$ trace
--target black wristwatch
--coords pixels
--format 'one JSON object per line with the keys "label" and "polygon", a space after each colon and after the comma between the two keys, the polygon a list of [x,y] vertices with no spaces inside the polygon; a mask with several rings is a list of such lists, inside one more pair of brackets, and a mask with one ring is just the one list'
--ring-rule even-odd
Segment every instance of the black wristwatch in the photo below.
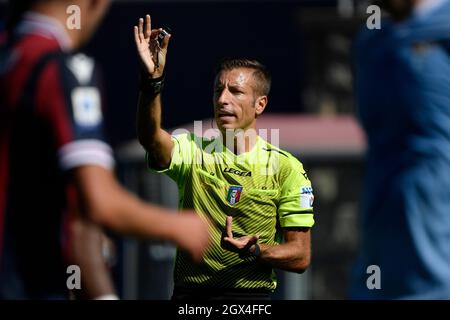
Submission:
{"label": "black wristwatch", "polygon": [[[259,257],[261,254],[261,249],[259,245],[259,244],[256,243],[249,248],[249,249],[244,252],[243,252],[239,255],[241,259],[245,259],[251,257]],[[253,246],[254,248],[254,250],[250,250],[252,249]]]}
{"label": "black wristwatch", "polygon": [[156,96],[157,95],[161,92],[164,86],[165,75],[163,72],[163,75],[157,78],[151,78],[147,76],[145,76],[141,74],[140,81],[140,90],[145,93]]}
{"label": "black wristwatch", "polygon": [[[251,256],[258,257],[261,255],[261,249],[258,243],[256,243],[252,246],[250,247],[248,251],[249,251],[249,255]],[[255,249],[252,252],[251,249],[254,245]]]}

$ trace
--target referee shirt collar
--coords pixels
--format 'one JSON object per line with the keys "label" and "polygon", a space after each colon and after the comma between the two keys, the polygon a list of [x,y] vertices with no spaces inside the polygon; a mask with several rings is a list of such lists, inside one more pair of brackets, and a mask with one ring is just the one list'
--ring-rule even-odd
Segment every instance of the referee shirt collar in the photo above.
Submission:
{"label": "referee shirt collar", "polygon": [[222,150],[225,154],[229,154],[231,157],[236,158],[244,158],[249,160],[257,158],[260,156],[260,150],[264,144],[265,140],[263,139],[258,135],[256,139],[255,143],[251,150],[241,153],[237,155],[232,151],[229,149],[224,145],[221,137],[216,139],[217,143],[221,145],[222,146]]}

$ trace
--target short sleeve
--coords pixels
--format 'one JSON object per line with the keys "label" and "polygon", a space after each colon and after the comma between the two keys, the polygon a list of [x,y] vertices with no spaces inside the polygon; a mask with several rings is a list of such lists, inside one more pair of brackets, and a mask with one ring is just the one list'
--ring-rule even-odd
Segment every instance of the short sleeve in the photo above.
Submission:
{"label": "short sleeve", "polygon": [[312,186],[302,165],[298,160],[292,158],[289,162],[288,166],[283,175],[285,177],[282,183],[278,213],[281,227],[310,227],[314,226],[313,207],[314,196]]}
{"label": "short sleeve", "polygon": [[37,98],[41,111],[48,120],[56,138],[56,145],[60,166],[64,171],[85,165],[98,165],[110,170],[114,165],[113,151],[105,139],[104,130],[103,103],[100,84],[100,75],[95,64],[94,60],[82,54],[75,55],[63,55],[45,69],[38,83]]}
{"label": "short sleeve", "polygon": [[177,182],[178,185],[183,185],[187,174],[191,169],[194,163],[195,159],[195,155],[200,153],[196,152],[197,150],[201,151],[201,149],[197,148],[197,143],[200,138],[195,136],[194,134],[187,133],[171,136],[174,143],[171,160],[169,167],[165,169],[161,170],[157,170],[152,168],[148,160],[148,152],[146,155],[146,161],[149,170],[160,173],[164,173]]}

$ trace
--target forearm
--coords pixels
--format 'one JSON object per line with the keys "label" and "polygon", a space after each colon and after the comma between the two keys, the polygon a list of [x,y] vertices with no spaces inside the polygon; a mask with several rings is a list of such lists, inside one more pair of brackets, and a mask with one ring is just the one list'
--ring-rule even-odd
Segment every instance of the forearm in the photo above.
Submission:
{"label": "forearm", "polygon": [[[122,205],[117,207],[117,219],[111,221],[111,226],[123,233],[136,235],[146,237],[150,234],[155,238],[169,241],[178,242],[176,237],[179,232],[177,230],[181,228],[177,215],[171,210],[156,206],[148,205],[133,197],[126,196],[128,199],[122,203]],[[124,196],[122,200],[126,200]]]}
{"label": "forearm", "polygon": [[108,201],[106,198],[104,203],[108,203],[108,207],[100,210],[102,211],[101,215],[104,217],[102,222],[108,227],[113,229],[121,233],[145,237],[148,237],[150,234],[155,238],[171,241],[175,241],[174,235],[179,224],[173,211],[157,206],[146,204],[117,185],[117,189],[111,192]]}
{"label": "forearm", "polygon": [[86,218],[91,220],[95,223],[112,229],[117,232],[145,238],[151,238],[170,241],[176,244],[182,249],[186,250],[190,253],[194,260],[199,261],[208,242],[208,233],[207,224],[193,211],[184,212],[180,214],[173,210],[147,204],[136,197],[121,186],[110,171],[98,166],[82,166],[74,169],[73,175],[79,198],[80,209]]}
{"label": "forearm", "polygon": [[151,166],[156,169],[166,169],[170,163],[173,144],[171,137],[168,133],[161,129],[161,100],[160,93],[163,88],[165,75],[164,74],[168,44],[170,36],[167,32],[163,33],[160,29],[152,29],[150,16],[146,15],[144,25],[144,19],[139,19],[138,25],[134,27],[135,42],[141,64],[140,93],[138,105],[137,120],[137,127],[139,141],[148,153]]}
{"label": "forearm", "polygon": [[279,245],[273,245],[259,244],[260,248],[260,256],[257,258],[258,262],[268,264],[275,268],[293,272],[302,273],[308,268],[310,261],[310,254],[309,250],[302,249],[295,243],[284,243]]}
{"label": "forearm", "polygon": [[141,144],[147,151],[150,151],[155,143],[157,143],[158,134],[161,129],[161,101],[160,94],[154,95],[142,92],[141,92],[139,96],[138,104],[137,119],[137,123],[138,137]]}
{"label": "forearm", "polygon": [[72,238],[72,253],[73,251],[72,261],[80,267],[82,277],[81,292],[79,298],[86,299],[92,299],[107,295],[115,295],[115,291],[109,268],[106,263],[102,253],[103,237],[102,230],[98,226],[87,220],[78,218],[71,224]]}
{"label": "forearm", "polygon": [[178,223],[173,221],[177,215],[173,214],[173,210],[147,204],[142,201],[129,192],[120,185],[115,178],[112,172],[96,166],[84,166],[76,169],[74,173],[76,180],[78,190],[80,190],[80,202],[82,211],[87,218],[92,220],[96,223],[107,227],[117,232],[146,237],[151,236],[167,240],[174,240],[173,235],[177,228]]}

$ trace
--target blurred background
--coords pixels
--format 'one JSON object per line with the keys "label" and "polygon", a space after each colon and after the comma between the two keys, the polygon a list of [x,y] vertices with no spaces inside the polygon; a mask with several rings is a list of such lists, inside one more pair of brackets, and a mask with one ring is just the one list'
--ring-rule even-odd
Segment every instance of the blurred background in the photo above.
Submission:
{"label": "blurred background", "polygon": [[[267,65],[273,76],[273,84],[268,107],[259,124],[259,128],[280,129],[280,147],[292,153],[302,161],[315,189],[315,224],[313,228],[313,254],[311,268],[303,276],[279,271],[279,286],[275,294],[274,299],[347,299],[348,277],[358,244],[358,202],[363,170],[362,165],[365,147],[365,138],[356,121],[352,93],[351,58],[352,39],[368,18],[366,11],[369,1],[345,0],[274,0],[264,1],[164,0],[120,1],[116,0],[94,39],[84,51],[95,58],[103,69],[107,103],[107,126],[118,160],[117,172],[121,180],[129,189],[147,200],[173,207],[177,207],[177,187],[168,177],[145,172],[144,153],[135,140],[135,116],[137,100],[138,67],[133,41],[132,28],[138,18],[150,12],[154,28],[168,26],[172,31],[167,70],[166,86],[163,95],[163,124],[164,128],[191,127],[194,120],[203,120],[204,130],[210,126],[212,113],[212,89],[215,65],[220,58],[232,56],[254,57]],[[167,299],[171,292],[172,263],[176,249],[164,243],[147,242],[132,238],[123,239],[112,236],[116,240],[115,275],[121,297],[127,299]],[[5,2],[0,2],[0,19],[5,15]]]}

